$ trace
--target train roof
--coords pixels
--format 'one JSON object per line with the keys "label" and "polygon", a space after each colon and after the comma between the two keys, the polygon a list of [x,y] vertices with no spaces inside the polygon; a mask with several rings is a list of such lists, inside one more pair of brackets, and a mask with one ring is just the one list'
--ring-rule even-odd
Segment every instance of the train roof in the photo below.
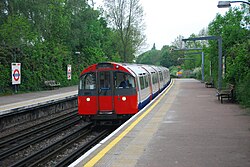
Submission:
{"label": "train roof", "polygon": [[128,69],[137,75],[146,75],[148,73],[143,67],[139,66],[136,64],[123,64],[125,69],[126,67]]}
{"label": "train roof", "polygon": [[107,62],[103,62],[105,63],[100,63],[94,64],[90,66],[83,70],[81,74],[92,71],[95,71],[99,66],[99,68],[102,67],[103,69],[107,68],[119,69],[123,71],[131,73],[132,75],[136,75],[140,76],[141,75],[145,75],[149,73],[153,73],[157,71],[161,71],[166,70],[168,69],[164,67],[150,65],[140,64],[125,63]]}

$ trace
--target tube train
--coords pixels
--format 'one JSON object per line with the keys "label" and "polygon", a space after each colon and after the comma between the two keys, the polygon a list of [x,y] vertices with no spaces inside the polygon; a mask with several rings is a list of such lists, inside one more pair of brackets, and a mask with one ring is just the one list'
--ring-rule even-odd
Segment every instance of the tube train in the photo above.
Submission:
{"label": "tube train", "polygon": [[162,91],[170,82],[170,77],[169,70],[165,67],[136,64],[130,64],[122,63],[122,64],[110,62],[105,62],[92,65],[88,67],[81,72],[78,94],[78,114],[84,118],[84,120],[96,122],[107,121],[112,121],[112,123],[126,119],[137,113],[141,109]]}

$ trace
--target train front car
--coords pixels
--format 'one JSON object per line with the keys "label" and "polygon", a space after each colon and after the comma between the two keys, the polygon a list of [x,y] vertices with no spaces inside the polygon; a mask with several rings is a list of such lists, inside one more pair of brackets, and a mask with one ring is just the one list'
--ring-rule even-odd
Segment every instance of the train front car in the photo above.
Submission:
{"label": "train front car", "polygon": [[100,64],[95,64],[85,69],[81,74],[80,78],[80,82],[78,94],[78,112],[85,120],[90,121],[98,121],[108,122],[112,121],[112,123],[119,122],[130,117],[132,115],[138,112],[138,102],[136,84],[136,78],[134,73],[124,66],[120,64],[116,63],[98,63]]}

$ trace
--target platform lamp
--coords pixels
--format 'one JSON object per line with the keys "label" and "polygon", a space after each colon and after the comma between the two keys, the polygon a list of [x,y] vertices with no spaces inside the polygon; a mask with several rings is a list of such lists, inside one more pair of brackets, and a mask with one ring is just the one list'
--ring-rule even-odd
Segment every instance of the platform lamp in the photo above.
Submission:
{"label": "platform lamp", "polygon": [[231,3],[245,3],[249,5],[250,7],[250,2],[244,1],[219,1],[217,7],[220,8],[226,8],[231,7]]}

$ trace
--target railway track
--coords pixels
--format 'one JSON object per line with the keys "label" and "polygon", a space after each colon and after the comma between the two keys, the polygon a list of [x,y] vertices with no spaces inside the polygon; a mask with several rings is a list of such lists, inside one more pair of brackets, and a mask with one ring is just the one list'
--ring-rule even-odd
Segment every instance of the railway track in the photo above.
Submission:
{"label": "railway track", "polygon": [[76,110],[59,116],[40,123],[31,127],[26,128],[16,132],[0,137],[0,166],[63,166],[72,162],[80,156],[98,142],[110,133],[112,132],[112,129],[100,129],[95,127],[90,123],[83,122],[77,114]]}
{"label": "railway track", "polygon": [[[103,130],[99,132],[93,132],[90,127],[90,125],[86,125],[90,128],[85,127],[78,131],[73,134],[67,136],[59,141],[36,153],[12,165],[13,167],[16,166],[20,166],[29,164],[30,167],[43,166],[59,166],[57,167],[69,165],[71,163],[79,157],[86,152],[93,146],[106,136],[106,135],[110,133],[110,130]],[[93,133],[97,133],[94,136]],[[78,144],[78,146],[75,145]]]}
{"label": "railway track", "polygon": [[53,118],[43,122],[19,131],[9,134],[0,138],[1,139],[0,144],[0,149],[5,146],[8,145],[9,145],[17,141],[19,141],[27,137],[35,135],[35,134],[41,132],[39,131],[45,130],[51,127],[54,127],[60,124],[61,124],[68,119],[73,119],[77,117],[78,117],[76,110],[75,111],[61,115],[58,117]]}
{"label": "railway track", "polygon": [[91,124],[86,124],[88,125],[84,126],[75,132],[67,135],[61,139],[54,143],[48,146],[43,149],[38,151],[19,161],[12,165],[10,166],[23,166],[27,164],[29,164],[29,166],[38,166],[39,164],[43,164],[49,159],[52,157],[53,157],[64,148],[69,145],[73,142],[78,138],[82,137],[90,133],[91,129],[90,130]]}
{"label": "railway track", "polygon": [[102,139],[104,138],[114,130],[104,130],[97,134],[96,137],[88,142],[79,147],[80,148],[74,151],[66,157],[64,158],[56,164],[57,167],[64,166],[68,165],[81,156],[91,148],[95,145]]}
{"label": "railway track", "polygon": [[9,159],[9,158],[17,156],[18,157],[18,153],[24,150],[26,150],[35,145],[40,145],[38,144],[45,140],[53,137],[78,124],[79,124],[80,120],[80,119],[77,115],[77,114],[76,110],[72,112],[49,120],[32,127],[18,131],[9,135],[0,138],[0,162],[2,163]]}

